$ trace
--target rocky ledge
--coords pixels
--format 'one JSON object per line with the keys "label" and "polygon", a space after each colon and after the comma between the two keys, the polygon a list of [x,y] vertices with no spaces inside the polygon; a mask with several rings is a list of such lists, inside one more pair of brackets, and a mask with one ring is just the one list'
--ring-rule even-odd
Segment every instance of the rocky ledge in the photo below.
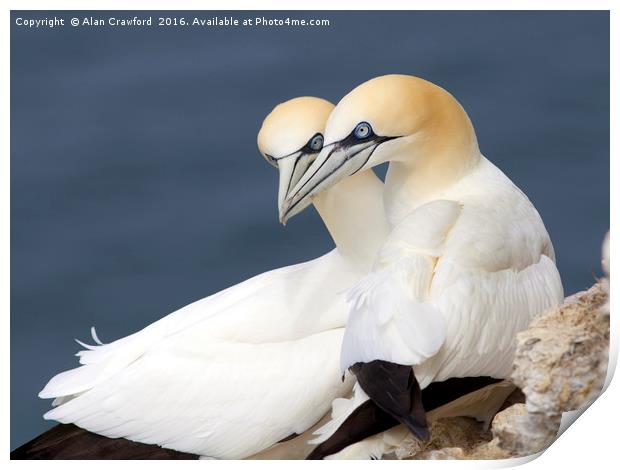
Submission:
{"label": "rocky ledge", "polygon": [[520,457],[534,454],[543,450],[551,444],[558,434],[562,413],[580,409],[589,405],[601,393],[607,372],[609,339],[608,281],[603,280],[587,290],[566,298],[563,306],[546,312],[533,322],[528,329],[517,336],[517,349],[513,369],[512,380],[520,389],[511,395],[492,422],[490,430],[485,430],[483,424],[469,418],[450,418],[431,423],[431,439],[425,444],[415,443],[416,448],[402,449],[401,456],[414,459],[498,459]]}

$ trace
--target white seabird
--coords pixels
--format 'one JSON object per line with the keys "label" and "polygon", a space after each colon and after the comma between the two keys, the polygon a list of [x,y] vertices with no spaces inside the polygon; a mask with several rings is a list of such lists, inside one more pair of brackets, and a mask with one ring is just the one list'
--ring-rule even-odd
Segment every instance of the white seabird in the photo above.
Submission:
{"label": "white seabird", "polygon": [[[369,271],[373,257],[388,232],[381,201],[383,184],[370,169],[342,183],[314,201],[337,245],[336,249],[312,261],[267,272],[175,311],[138,332],[108,344],[98,344],[78,353],[81,366],[55,375],[38,395],[42,398],[55,398],[55,407],[44,415],[46,419],[75,424],[92,432],[113,438],[120,437],[212,458],[242,458],[250,456],[293,434],[301,434],[317,422],[328,410],[333,399],[351,392],[352,380],[341,381],[338,360],[348,309],[342,293]],[[317,98],[300,98],[278,106],[267,118],[259,135],[259,148],[281,171],[281,188],[304,173],[294,170],[308,165],[320,149],[318,139],[333,105]]]}
{"label": "white seabird", "polygon": [[342,371],[351,370],[357,377],[356,394],[347,410],[339,410],[340,417],[322,430],[322,443],[311,456],[316,459],[341,450],[330,445],[333,432],[362,403],[373,404],[379,412],[388,414],[421,440],[428,437],[425,413],[420,401],[420,391],[433,382],[458,377],[509,377],[515,349],[515,336],[538,314],[563,302],[563,288],[555,263],[554,249],[540,216],[528,198],[504,174],[480,153],[474,129],[465,111],[449,93],[425,80],[405,75],[390,75],[373,79],[356,88],[341,100],[328,119],[323,150],[284,202],[281,219],[284,223],[312,199],[340,181],[381,163],[390,161],[383,199],[391,231],[374,264],[373,272],[350,291],[351,311],[343,342],[340,363]]}

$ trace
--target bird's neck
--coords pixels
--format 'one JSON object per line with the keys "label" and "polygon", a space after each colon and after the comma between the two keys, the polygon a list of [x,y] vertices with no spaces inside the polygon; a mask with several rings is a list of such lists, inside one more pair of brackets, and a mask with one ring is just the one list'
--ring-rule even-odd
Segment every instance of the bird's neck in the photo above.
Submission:
{"label": "bird's neck", "polygon": [[408,154],[398,155],[391,159],[386,178],[384,201],[386,213],[391,224],[396,224],[412,210],[427,202],[439,198],[479,164],[482,158],[473,126],[463,108],[455,101],[441,108],[442,112],[435,116],[415,138],[415,143],[410,148]]}
{"label": "bird's neck", "polygon": [[313,202],[341,254],[352,261],[360,269],[365,271],[369,270],[379,249],[388,233],[388,225],[382,201],[384,185],[371,169],[346,178],[331,188],[318,194],[313,198]]}

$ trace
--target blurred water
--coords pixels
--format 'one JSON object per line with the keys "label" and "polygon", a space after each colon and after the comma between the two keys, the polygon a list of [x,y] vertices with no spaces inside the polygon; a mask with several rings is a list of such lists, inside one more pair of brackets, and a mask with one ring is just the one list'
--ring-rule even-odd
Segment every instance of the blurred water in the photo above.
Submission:
{"label": "blurred water", "polygon": [[[283,228],[277,224],[277,174],[257,153],[255,139],[264,115],[277,103],[298,95],[317,95],[336,101],[357,84],[385,72],[420,75],[448,89],[460,100],[474,122],[483,153],[507,173],[534,201],[553,239],[567,294],[588,287],[599,272],[600,244],[609,224],[609,17],[607,12],[392,12],[268,13],[273,16],[330,18],[331,27],[314,29],[70,28],[28,30],[14,26],[15,17],[41,18],[52,15],[13,12],[11,38],[11,415],[11,447],[15,447],[51,426],[40,418],[49,405],[35,396],[53,373],[76,365],[74,338],[87,338],[90,325],[96,325],[104,342],[123,336],[186,304],[263,271],[315,257],[333,246],[316,213],[310,209]],[[213,16],[183,12],[176,16]],[[55,12],[67,20],[76,14]],[[78,16],[110,17],[82,12]]]}

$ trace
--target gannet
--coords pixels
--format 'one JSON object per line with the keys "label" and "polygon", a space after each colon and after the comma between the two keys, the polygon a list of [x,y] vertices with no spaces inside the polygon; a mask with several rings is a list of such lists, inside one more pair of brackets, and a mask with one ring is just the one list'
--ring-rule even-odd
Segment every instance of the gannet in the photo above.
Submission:
{"label": "gannet", "polygon": [[[458,377],[486,376],[502,379],[510,376],[515,347],[515,335],[543,310],[561,304],[564,290],[555,263],[553,247],[540,215],[525,195],[495,166],[481,154],[472,123],[461,105],[445,90],[423,79],[402,75],[386,75],[363,83],[343,98],[330,115],[324,135],[326,143],[318,157],[288,195],[282,207],[282,223],[300,211],[307,202],[335,184],[384,162],[389,162],[383,200],[391,231],[374,262],[373,271],[348,292],[351,309],[340,355],[341,372],[349,370],[356,376],[355,396],[349,401],[350,407],[321,431],[323,443],[311,456],[315,458],[341,450],[347,443],[334,447],[330,441],[336,428],[364,407],[397,420],[419,439],[428,439],[427,423],[419,392],[433,382]],[[366,409],[364,425],[371,427]]]}
{"label": "gannet", "polygon": [[[329,410],[332,400],[351,392],[352,379],[341,380],[338,359],[348,309],[342,293],[368,272],[379,246],[385,239],[388,226],[381,203],[383,184],[370,169],[345,181],[315,199],[314,203],[338,246],[327,254],[312,261],[267,272],[175,311],[138,332],[107,344],[102,344],[93,333],[96,345],[83,345],[86,349],[78,353],[81,366],[54,376],[39,394],[40,398],[55,398],[54,407],[44,415],[45,419],[74,424],[89,431],[113,438],[119,437],[211,458],[246,458],[294,434],[301,434],[313,425]],[[301,176],[294,169],[307,167],[322,146],[320,135],[333,105],[317,98],[306,97],[279,104],[265,120],[258,137],[259,150],[280,170],[280,189]],[[287,193],[281,190],[279,200]]]}
{"label": "gannet", "polygon": [[[383,182],[371,170],[358,173],[352,178],[345,180],[313,199],[312,203],[321,217],[336,245],[339,258],[356,267],[360,274],[365,274],[369,271],[378,249],[384,241],[389,229],[382,202]],[[282,205],[288,192],[292,189],[315,159],[323,145],[322,129],[335,105],[323,99],[314,97],[298,97],[277,105],[264,121],[257,138],[259,150],[268,162],[279,169],[278,207],[282,218]],[[307,200],[299,210],[308,206],[311,202]]]}

